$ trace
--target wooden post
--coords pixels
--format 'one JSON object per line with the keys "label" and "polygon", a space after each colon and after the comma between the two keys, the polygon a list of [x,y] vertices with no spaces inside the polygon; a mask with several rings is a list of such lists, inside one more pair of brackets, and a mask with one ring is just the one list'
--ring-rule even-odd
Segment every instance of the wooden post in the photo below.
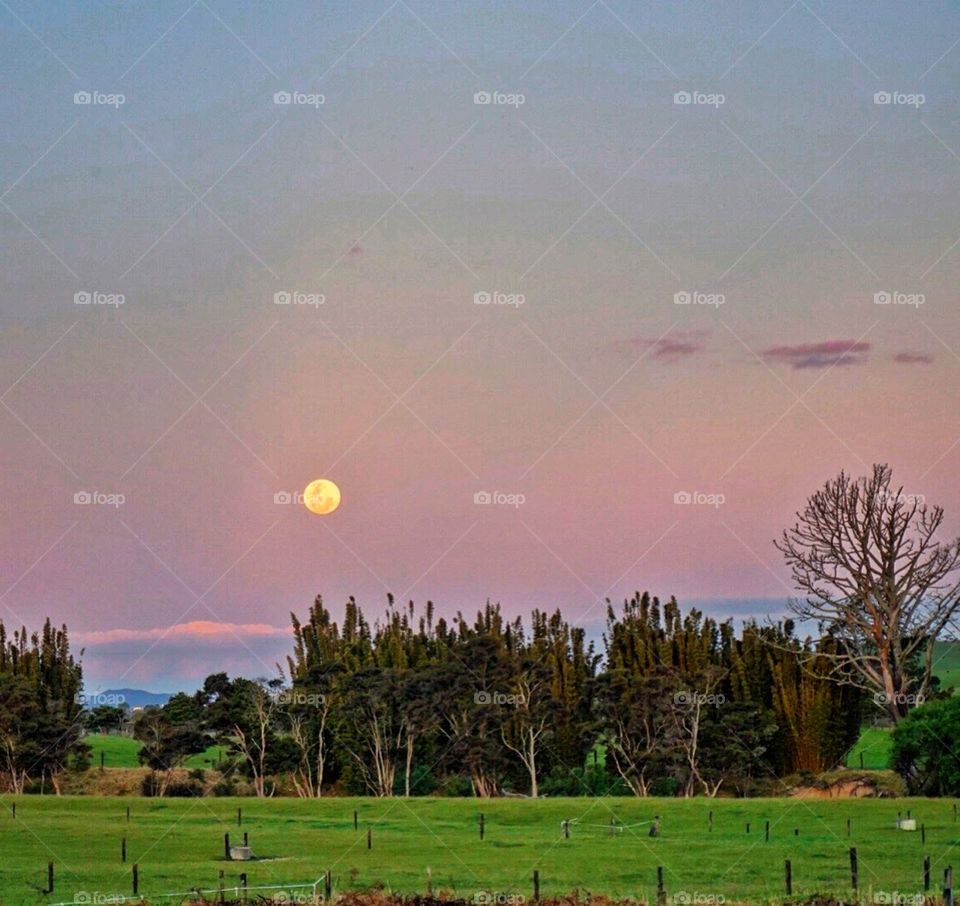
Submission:
{"label": "wooden post", "polygon": [[12,802],[12,815],[13,819],[16,819],[16,802]]}
{"label": "wooden post", "polygon": [[854,891],[858,890],[858,864],[857,851],[856,847],[851,847],[849,851],[851,878],[851,886]]}
{"label": "wooden post", "polygon": [[790,860],[786,860],[784,864],[784,868],[785,890],[787,895],[792,895],[792,866]]}
{"label": "wooden post", "polygon": [[482,812],[479,817],[479,835],[481,842],[484,838],[485,832],[485,817]]}
{"label": "wooden post", "polygon": [[121,844],[121,862],[124,863],[126,862],[127,852],[127,844],[126,837],[122,837]]}
{"label": "wooden post", "polygon": [[101,750],[100,755],[100,768],[101,774],[105,769],[105,752]]}
{"label": "wooden post", "polygon": [[218,875],[218,899],[221,904],[225,903],[224,880],[224,870],[220,868]]}
{"label": "wooden post", "polygon": [[662,866],[658,866],[657,871],[657,902],[658,906],[665,906],[666,902],[666,896],[663,877],[663,870]]}
{"label": "wooden post", "polygon": [[765,820],[765,841],[769,841],[770,835],[770,824],[769,820]]}
{"label": "wooden post", "polygon": [[52,861],[48,861],[47,870],[47,889],[43,892],[46,894],[50,894],[54,892],[54,864]]}
{"label": "wooden post", "polygon": [[332,872],[329,868],[325,873],[324,880],[324,895],[326,904],[332,902]]}
{"label": "wooden post", "polygon": [[540,900],[540,879],[538,870],[534,870],[533,875],[533,898],[536,903]]}
{"label": "wooden post", "polygon": [[130,808],[129,804],[126,808],[126,822],[129,823],[130,821]]}
{"label": "wooden post", "polygon": [[433,893],[432,886],[432,874],[429,865],[426,869],[427,881],[427,896],[428,898],[432,897]]}
{"label": "wooden post", "polygon": [[245,872],[240,874],[240,884],[242,899],[245,904],[247,901],[247,888],[248,884],[247,875]]}
{"label": "wooden post", "polygon": [[712,832],[713,828],[713,812],[711,809],[708,813],[708,831]]}
{"label": "wooden post", "polygon": [[134,862],[132,869],[132,879],[133,895],[139,895],[139,877],[138,864]]}
{"label": "wooden post", "polygon": [[358,830],[358,814],[357,810],[354,810],[353,815],[353,824],[354,830]]}
{"label": "wooden post", "polygon": [[953,806],[953,819],[955,823],[957,820],[958,809],[956,803],[954,803]]}
{"label": "wooden post", "polygon": [[847,818],[846,823],[847,833],[848,839],[851,835],[851,819]]}
{"label": "wooden post", "polygon": [[237,824],[239,827],[242,823],[242,808],[238,806],[237,813]]}
{"label": "wooden post", "polygon": [[367,835],[367,849],[370,850],[372,849],[372,829],[368,828]]}
{"label": "wooden post", "polygon": [[563,834],[565,839],[570,839],[570,821],[565,819],[562,823]]}
{"label": "wooden post", "polygon": [[230,847],[230,837],[229,833],[224,833],[224,857],[227,861],[231,860]]}
{"label": "wooden post", "polygon": [[249,845],[248,836],[248,832],[244,832],[243,837],[243,844],[245,848]]}
{"label": "wooden post", "polygon": [[795,836],[799,836],[799,829],[797,828],[795,828],[794,833]]}
{"label": "wooden post", "polygon": [[864,754],[862,750],[859,754],[860,768],[862,771],[864,768]]}
{"label": "wooden post", "polygon": [[750,822],[746,822],[745,828],[745,832],[749,835],[750,831]]}
{"label": "wooden post", "polygon": [[930,890],[930,873],[931,865],[929,856],[925,856],[923,863],[923,888],[925,892]]}
{"label": "wooden post", "polygon": [[925,824],[921,824],[921,844],[925,844],[926,841]]}

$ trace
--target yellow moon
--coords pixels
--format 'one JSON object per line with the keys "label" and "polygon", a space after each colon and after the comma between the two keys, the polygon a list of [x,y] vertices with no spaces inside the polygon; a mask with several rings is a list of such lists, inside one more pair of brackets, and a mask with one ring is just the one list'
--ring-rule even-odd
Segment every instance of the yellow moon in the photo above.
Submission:
{"label": "yellow moon", "polygon": [[303,492],[304,504],[308,510],[315,514],[322,515],[330,514],[337,509],[341,501],[341,493],[339,488],[333,481],[326,479],[318,479],[309,483]]}

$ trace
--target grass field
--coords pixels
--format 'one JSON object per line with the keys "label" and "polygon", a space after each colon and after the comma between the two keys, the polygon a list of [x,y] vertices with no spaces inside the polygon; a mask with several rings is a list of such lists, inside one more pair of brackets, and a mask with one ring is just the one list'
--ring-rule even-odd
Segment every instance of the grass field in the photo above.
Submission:
{"label": "grass field", "polygon": [[[85,737],[85,741],[92,747],[92,765],[99,768],[101,751],[104,755],[104,767],[109,768],[139,768],[138,754],[141,743],[130,737],[111,735],[92,734]],[[226,752],[226,746],[211,746],[204,752],[190,757],[184,765],[188,768],[211,768]]]}
{"label": "grass field", "polygon": [[860,758],[861,752],[863,756],[863,768],[870,770],[882,770],[890,767],[892,758],[892,732],[889,728],[869,727],[863,729],[860,737],[855,745],[848,754],[846,761],[847,767],[856,769],[861,767]]}
{"label": "grass field", "polygon": [[[15,819],[9,815],[10,797],[0,818],[0,900],[7,906],[40,902],[102,902],[105,896],[131,893],[131,863],[139,863],[140,893],[148,899],[197,887],[216,888],[219,869],[224,869],[226,886],[237,885],[241,869],[248,873],[250,886],[283,888],[316,880],[330,868],[336,892],[382,884],[394,892],[424,892],[430,867],[434,887],[468,897],[484,890],[530,896],[532,871],[539,870],[543,896],[567,893],[575,888],[621,896],[650,897],[655,891],[657,866],[663,866],[667,895],[762,901],[783,896],[784,859],[792,860],[795,894],[850,891],[848,846],[859,848],[861,888],[912,894],[921,890],[923,856],[932,857],[934,888],[940,884],[945,866],[960,857],[960,824],[955,824],[951,800],[797,800],[561,799],[536,801],[439,799],[387,800],[337,798],[318,801],[227,799],[162,800],[95,797],[19,797]],[[225,862],[223,833],[237,843],[247,830],[257,862]],[[926,828],[926,838],[894,829],[896,812],[910,810]],[[42,896],[48,859],[56,863],[56,887],[52,896]],[[656,813],[662,816],[662,836],[651,840],[646,823]],[[606,826],[614,816],[628,828],[610,835]],[[563,819],[575,819],[569,841],[560,832]],[[119,863],[122,836],[128,840],[128,865]],[[486,815],[485,841],[478,840],[478,815]],[[764,841],[764,821],[771,823],[771,841]],[[366,848],[366,830],[372,830],[372,850]],[[237,807],[243,808],[243,826],[237,826]],[[359,813],[359,830],[353,830],[353,810]],[[713,831],[708,831],[708,811],[714,814]],[[124,818],[127,805],[133,811],[129,825]],[[847,838],[846,819],[852,820],[852,835]]]}

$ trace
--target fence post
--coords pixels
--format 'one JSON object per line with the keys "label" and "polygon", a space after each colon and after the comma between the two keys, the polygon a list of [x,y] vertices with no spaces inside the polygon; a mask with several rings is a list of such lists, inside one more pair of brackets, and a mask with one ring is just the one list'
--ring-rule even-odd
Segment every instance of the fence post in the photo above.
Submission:
{"label": "fence post", "polygon": [[533,898],[536,903],[540,900],[540,879],[538,870],[534,870],[533,875]]}
{"label": "fence post", "polygon": [[372,829],[368,828],[367,835],[367,849],[370,850],[372,849]]}
{"label": "fence post", "polygon": [[925,844],[926,841],[925,824],[921,824],[921,844]]}
{"label": "fence post", "polygon": [[770,835],[770,824],[769,820],[765,820],[765,841],[769,841]]}
{"label": "fence post", "polygon": [[846,823],[847,833],[848,839],[851,835],[851,819],[847,818]]}
{"label": "fence post", "polygon": [[100,769],[101,773],[104,772],[105,766],[105,752],[101,750],[100,755]]}
{"label": "fence post", "polygon": [[481,842],[484,838],[485,832],[485,817],[482,812],[479,817],[479,835]]}
{"label": "fence post", "polygon": [[750,822],[746,822],[745,828],[745,832],[748,836],[750,832]]}
{"label": "fence post", "polygon": [[784,869],[785,889],[787,895],[792,895],[792,866],[790,860],[786,860],[784,864]]}
{"label": "fence post", "polygon": [[224,879],[224,870],[220,868],[218,875],[218,898],[221,905],[225,902]]}
{"label": "fence post", "polygon": [[245,872],[240,874],[240,883],[242,895],[242,899],[245,904],[247,901],[247,887],[248,883],[247,879],[247,875]]}
{"label": "fence post", "polygon": [[354,830],[358,830],[358,814],[357,810],[354,810],[353,815],[353,822]]}
{"label": "fence post", "polygon": [[47,867],[47,888],[43,893],[50,894],[54,892],[54,863],[49,860]]}
{"label": "fence post", "polygon": [[237,812],[237,825],[241,827],[242,821],[242,807],[238,807]]}
{"label": "fence post", "polygon": [[657,871],[657,902],[658,906],[665,906],[666,902],[666,895],[665,891],[662,866],[658,866]]}
{"label": "fence post", "polygon": [[851,847],[849,851],[851,878],[851,886],[854,891],[858,890],[858,864],[857,851],[856,847]]}
{"label": "fence post", "polygon": [[713,828],[713,812],[711,809],[708,813],[708,831],[712,832]]}
{"label": "fence post", "polygon": [[127,844],[126,837],[122,837],[121,844],[121,862],[124,863],[126,862],[127,852]]}
{"label": "fence post", "polygon": [[325,873],[324,882],[324,894],[326,903],[330,903],[332,900],[332,872],[329,868]]}
{"label": "fence post", "polygon": [[923,888],[925,892],[930,890],[930,871],[931,865],[929,856],[925,856],[923,863]]}
{"label": "fence post", "polygon": [[248,832],[244,832],[243,837],[243,843],[244,847],[250,846],[249,845],[248,836]]}
{"label": "fence post", "polygon": [[570,821],[565,819],[562,823],[563,832],[565,840],[570,838]]}
{"label": "fence post", "polygon": [[129,804],[126,808],[126,821],[129,825],[130,821],[130,808]]}
{"label": "fence post", "polygon": [[432,883],[432,873],[429,865],[426,869],[427,881],[427,897],[430,898],[433,896]]}
{"label": "fence post", "polygon": [[138,864],[134,862],[132,869],[132,879],[133,895],[139,895],[139,877]]}
{"label": "fence post", "polygon": [[227,861],[231,860],[230,847],[230,837],[229,832],[224,834],[224,856]]}

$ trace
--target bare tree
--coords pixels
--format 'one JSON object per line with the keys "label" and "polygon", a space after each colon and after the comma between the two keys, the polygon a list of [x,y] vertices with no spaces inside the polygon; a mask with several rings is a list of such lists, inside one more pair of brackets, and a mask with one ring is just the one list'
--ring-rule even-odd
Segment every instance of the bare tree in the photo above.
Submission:
{"label": "bare tree", "polygon": [[266,784],[268,752],[278,711],[277,686],[275,682],[272,688],[260,681],[249,683],[249,702],[243,720],[235,722],[233,728],[237,749],[249,767],[257,796],[262,798],[267,796]]}
{"label": "bare tree", "polygon": [[501,738],[506,748],[518,756],[528,773],[531,798],[538,798],[538,783],[537,760],[542,744],[542,738],[548,728],[548,716],[541,701],[544,682],[538,678],[536,670],[532,669],[515,678],[512,694],[508,695],[504,704],[511,709],[510,715],[501,727]]}
{"label": "bare tree", "polygon": [[791,602],[791,608],[802,620],[816,621],[822,635],[836,641],[829,654],[821,647],[816,656],[828,658],[832,677],[870,692],[895,722],[928,693],[932,672],[934,643],[950,623],[960,604],[960,539],[945,541],[938,537],[944,510],[891,487],[891,469],[885,465],[874,465],[871,477],[854,479],[843,472],[810,497],[794,524],[775,544],[785,557],[795,584],[806,598]]}

